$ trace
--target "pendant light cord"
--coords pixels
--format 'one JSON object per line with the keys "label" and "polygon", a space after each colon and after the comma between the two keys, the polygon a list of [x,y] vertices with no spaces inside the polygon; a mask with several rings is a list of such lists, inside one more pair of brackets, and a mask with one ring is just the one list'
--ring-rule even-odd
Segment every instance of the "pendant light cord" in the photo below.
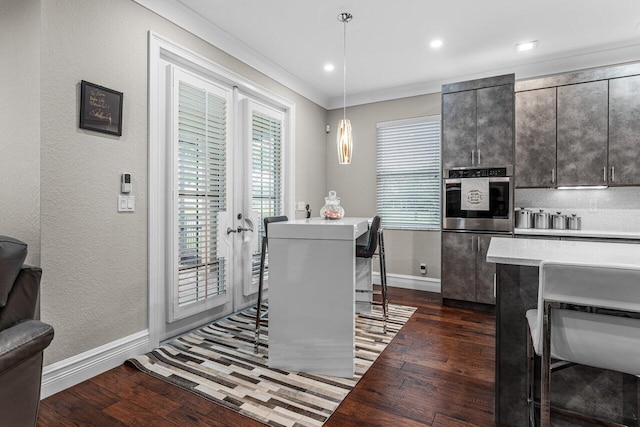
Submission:
{"label": "pendant light cord", "polygon": [[347,58],[346,37],[346,31],[348,19],[347,14],[342,15],[344,25],[343,46],[343,104],[343,120],[346,120],[346,69],[347,67],[346,62]]}

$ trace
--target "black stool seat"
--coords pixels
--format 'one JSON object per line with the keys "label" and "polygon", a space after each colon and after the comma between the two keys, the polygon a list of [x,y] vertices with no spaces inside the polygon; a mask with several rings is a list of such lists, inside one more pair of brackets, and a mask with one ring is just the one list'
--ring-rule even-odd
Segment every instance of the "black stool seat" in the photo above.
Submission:
{"label": "black stool seat", "polygon": [[380,305],[383,307],[384,325],[384,331],[386,334],[388,315],[388,295],[387,290],[386,267],[383,231],[380,226],[381,222],[381,217],[377,215],[373,217],[369,232],[368,240],[366,245],[356,245],[356,257],[363,258],[372,258],[375,254],[377,249],[380,265],[381,291],[367,290],[359,290],[356,292],[367,292],[376,295],[381,295],[382,301],[380,302],[371,300],[371,305]]}

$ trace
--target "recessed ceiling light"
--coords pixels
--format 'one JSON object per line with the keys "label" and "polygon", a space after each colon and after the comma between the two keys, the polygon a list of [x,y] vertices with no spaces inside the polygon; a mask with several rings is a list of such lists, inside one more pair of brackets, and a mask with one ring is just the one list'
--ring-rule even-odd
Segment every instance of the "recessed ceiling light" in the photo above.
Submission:
{"label": "recessed ceiling light", "polygon": [[325,65],[324,66],[324,70],[328,72],[330,72],[334,70],[335,68],[336,67],[332,64],[327,64]]}
{"label": "recessed ceiling light", "polygon": [[430,47],[433,48],[440,48],[443,44],[442,40],[438,39],[436,39],[430,42]]}
{"label": "recessed ceiling light", "polygon": [[531,50],[537,47],[538,42],[537,40],[535,41],[525,42],[517,44],[516,45],[516,50],[520,52],[522,51],[526,51]]}

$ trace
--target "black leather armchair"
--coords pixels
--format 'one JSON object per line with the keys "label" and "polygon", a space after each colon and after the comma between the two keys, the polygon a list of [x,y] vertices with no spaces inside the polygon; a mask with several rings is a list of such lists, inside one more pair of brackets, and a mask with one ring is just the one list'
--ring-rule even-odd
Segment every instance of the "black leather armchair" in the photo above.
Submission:
{"label": "black leather armchair", "polygon": [[36,425],[40,396],[43,355],[43,351],[50,344],[54,334],[53,327],[34,319],[38,297],[42,270],[38,268],[23,265],[27,252],[27,245],[19,240],[0,235],[0,424],[10,426],[32,426]]}

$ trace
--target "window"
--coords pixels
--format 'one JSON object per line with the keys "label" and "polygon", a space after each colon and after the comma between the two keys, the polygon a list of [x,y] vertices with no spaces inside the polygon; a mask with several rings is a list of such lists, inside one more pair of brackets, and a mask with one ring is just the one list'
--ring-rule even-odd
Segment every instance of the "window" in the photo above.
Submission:
{"label": "window", "polygon": [[[282,113],[249,101],[251,127],[251,208],[258,218],[258,236],[264,236],[264,225],[263,221],[265,217],[284,215],[282,148]],[[258,250],[252,254],[252,281],[257,283],[259,276],[260,261],[262,248],[262,239],[258,238]]]}
{"label": "window", "polygon": [[221,218],[226,215],[228,201],[227,194],[227,115],[229,99],[229,92],[185,72],[175,70],[174,80],[175,102],[175,143],[173,151],[173,181],[174,191],[172,215],[176,231],[173,238],[177,265],[174,269],[173,298],[173,311],[169,314],[172,320],[188,316],[205,308],[209,308],[227,301],[228,256],[219,244],[220,236],[218,230]]}
{"label": "window", "polygon": [[377,213],[381,216],[383,225],[389,227],[420,229],[440,228],[440,190],[441,186],[440,173],[440,115],[420,118],[377,123]]}

